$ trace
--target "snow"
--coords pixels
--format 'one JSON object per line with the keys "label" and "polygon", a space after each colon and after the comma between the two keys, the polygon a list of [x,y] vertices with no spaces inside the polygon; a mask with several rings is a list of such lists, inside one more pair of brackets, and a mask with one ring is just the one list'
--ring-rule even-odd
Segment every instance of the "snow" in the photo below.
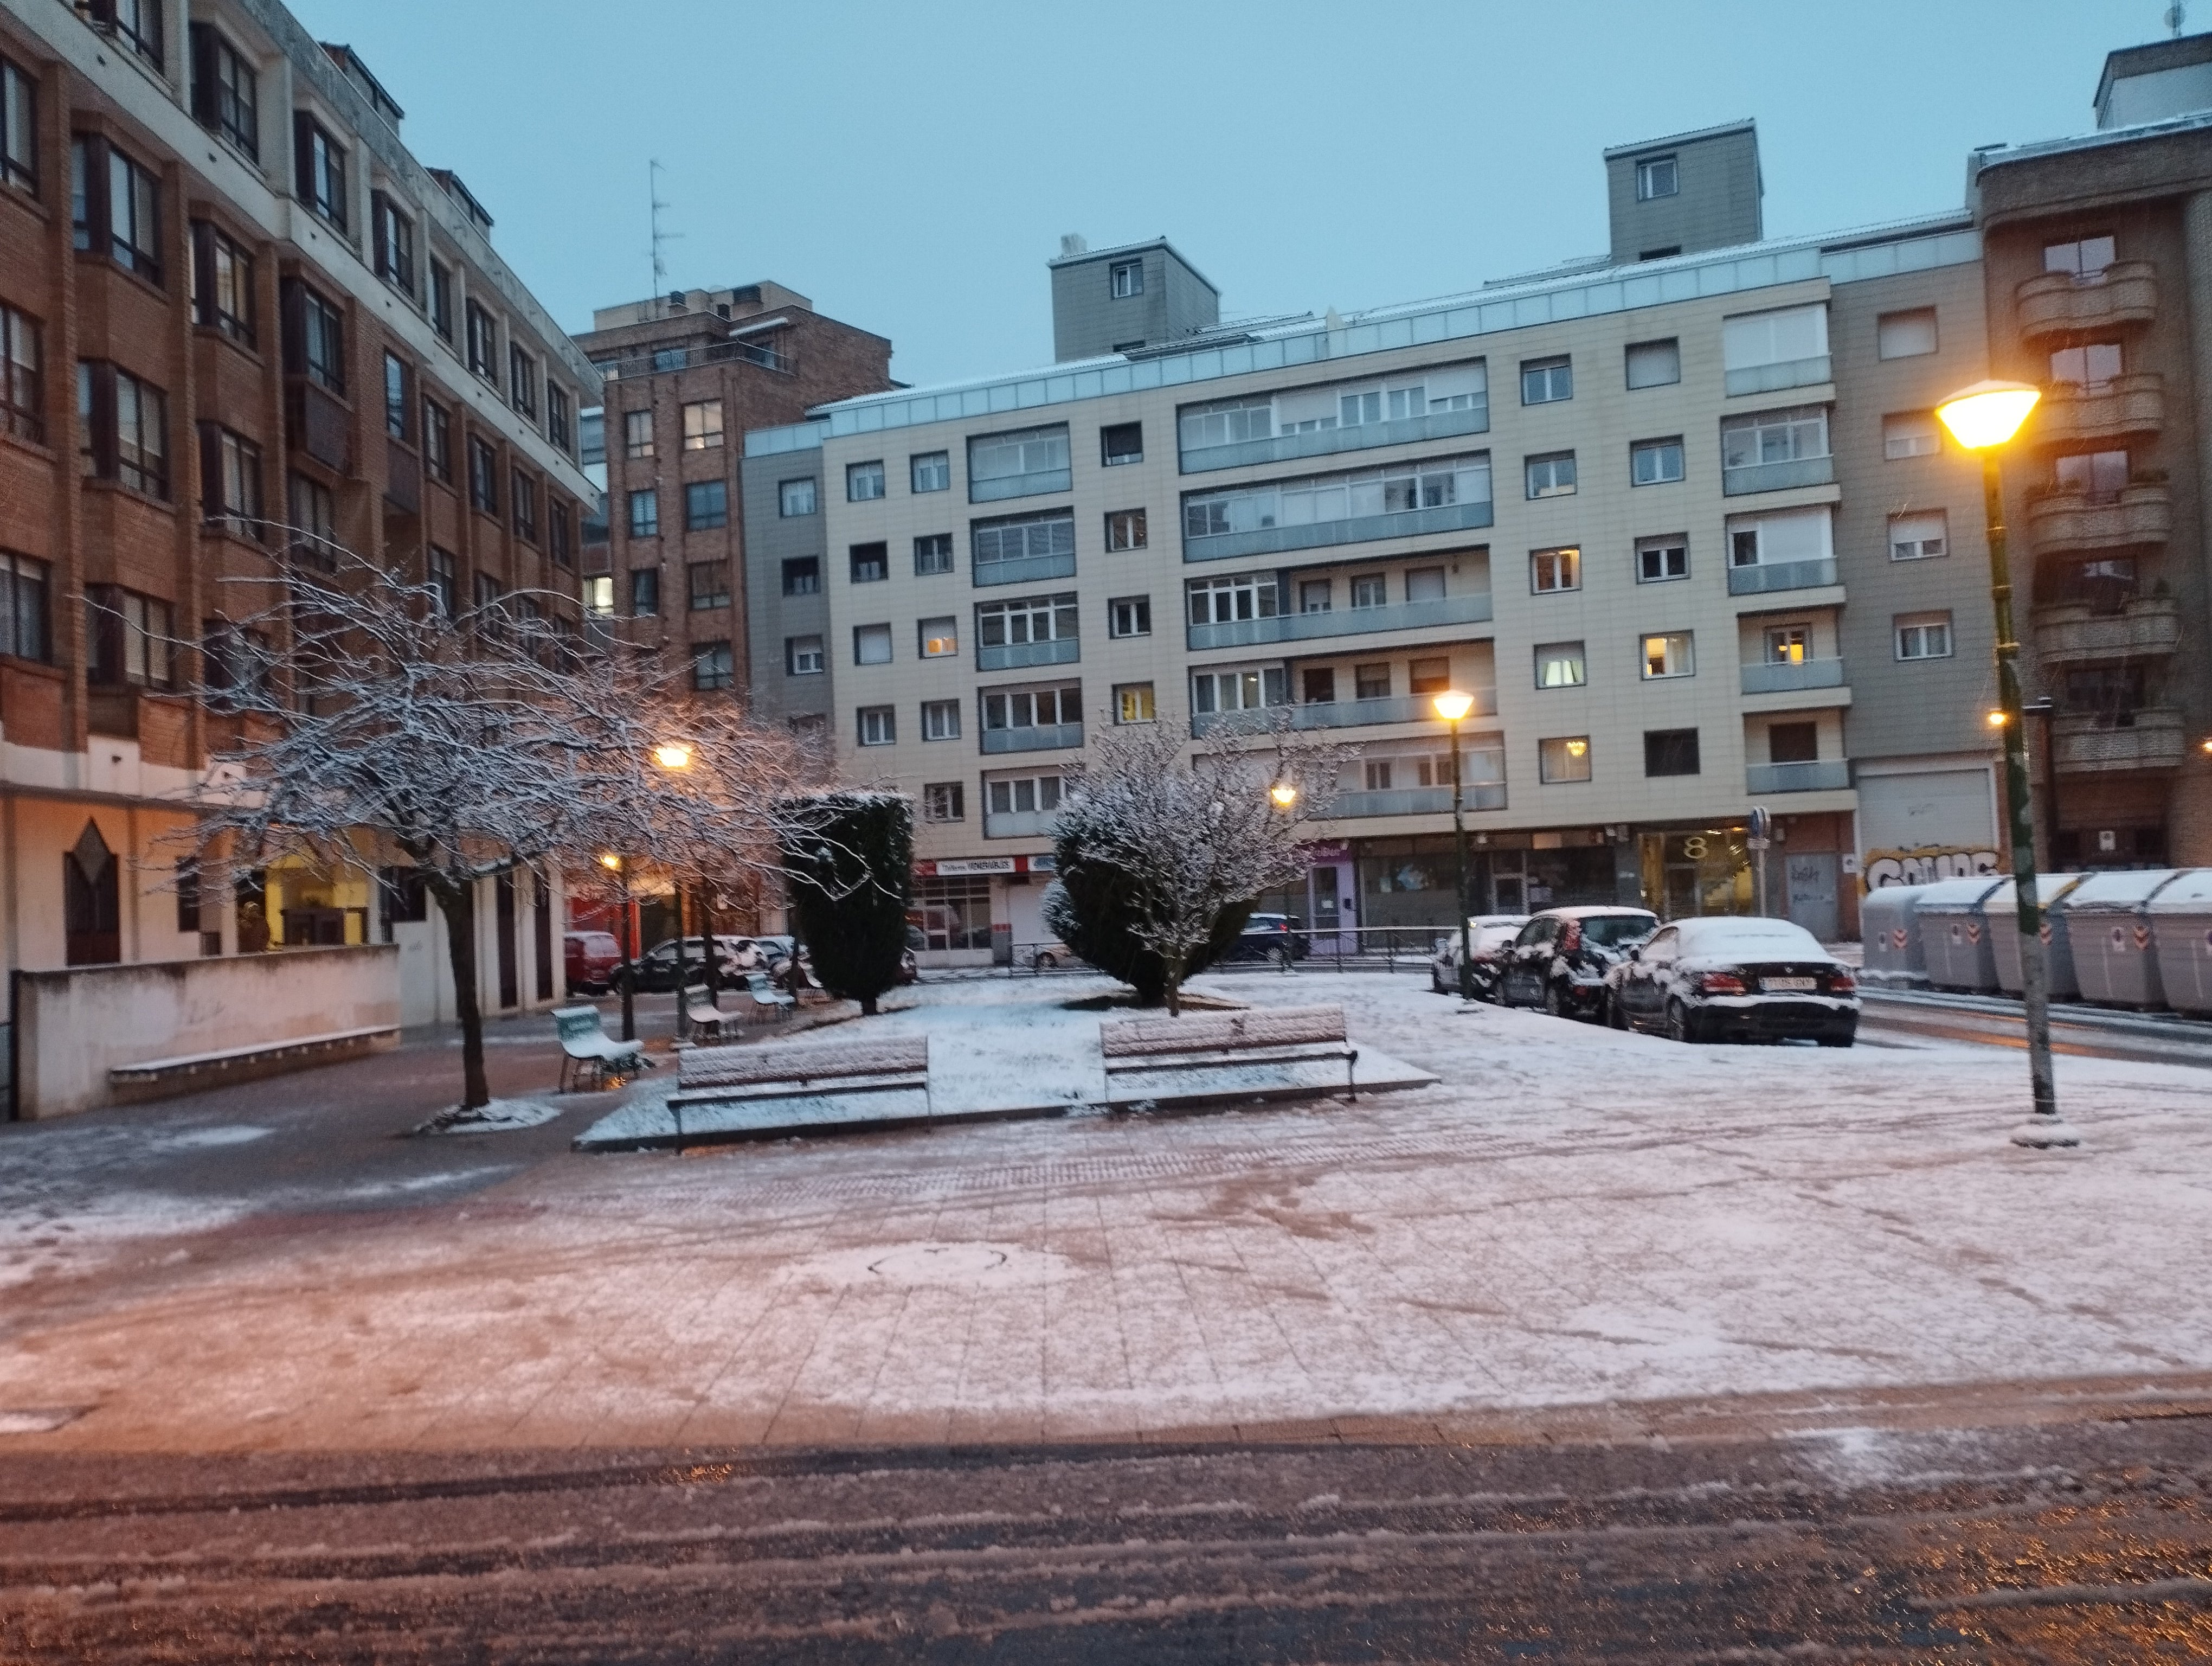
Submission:
{"label": "snow", "polygon": [[1790,958],[1828,959],[1832,958],[1810,933],[1790,921],[1716,918],[1678,922],[1682,955],[1687,957],[1769,956],[1785,952]]}
{"label": "snow", "polygon": [[561,1108],[538,1101],[495,1098],[472,1110],[451,1110],[422,1124],[416,1133],[437,1135],[464,1135],[518,1130],[541,1125],[561,1115]]}

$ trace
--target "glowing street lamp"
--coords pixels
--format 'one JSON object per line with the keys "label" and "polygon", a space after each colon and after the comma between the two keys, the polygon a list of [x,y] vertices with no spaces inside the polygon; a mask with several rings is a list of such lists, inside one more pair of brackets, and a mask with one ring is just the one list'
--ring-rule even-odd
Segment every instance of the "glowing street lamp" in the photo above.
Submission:
{"label": "glowing street lamp", "polygon": [[653,750],[653,761],[661,768],[673,771],[680,771],[690,768],[692,761],[692,750],[686,743],[669,742],[656,745]]}
{"label": "glowing street lamp", "polygon": [[1471,693],[1448,689],[1431,696],[1432,709],[1449,727],[1451,758],[1452,805],[1455,829],[1456,879],[1455,892],[1461,952],[1459,958],[1459,992],[1463,1003],[1473,1000],[1468,889],[1468,854],[1463,814],[1462,776],[1458,726],[1472,710],[1476,700]]}
{"label": "glowing street lamp", "polygon": [[1999,452],[2013,439],[2040,398],[2039,389],[2018,382],[1984,380],[1959,391],[1937,404],[1936,413],[1960,446],[1981,454],[2000,705],[1988,715],[1990,727],[2002,732],[2033,1108],[2030,1118],[2011,1136],[2015,1143],[2038,1148],[2075,1146],[2080,1140],[2057,1112],[2050,1043],[2048,980],[2033,844],[2034,829],[2002,495]]}
{"label": "glowing street lamp", "polygon": [[1297,789],[1294,784],[1285,781],[1274,783],[1269,789],[1269,797],[1276,807],[1286,812],[1293,807],[1298,796]]}

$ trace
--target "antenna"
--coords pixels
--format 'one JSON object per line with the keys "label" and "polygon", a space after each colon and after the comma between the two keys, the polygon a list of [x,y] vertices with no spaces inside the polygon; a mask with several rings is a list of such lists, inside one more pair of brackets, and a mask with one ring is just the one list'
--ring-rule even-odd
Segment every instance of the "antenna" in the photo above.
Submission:
{"label": "antenna", "polygon": [[2185,0],[2171,0],[2164,16],[2171,35],[2177,39],[2180,37],[2185,25]]}
{"label": "antenna", "polygon": [[649,161],[648,184],[651,216],[652,259],[653,277],[653,294],[657,300],[667,293],[667,271],[663,250],[665,242],[680,238],[682,234],[665,232],[661,223],[661,214],[671,205],[659,196],[659,175],[665,170],[656,158]]}

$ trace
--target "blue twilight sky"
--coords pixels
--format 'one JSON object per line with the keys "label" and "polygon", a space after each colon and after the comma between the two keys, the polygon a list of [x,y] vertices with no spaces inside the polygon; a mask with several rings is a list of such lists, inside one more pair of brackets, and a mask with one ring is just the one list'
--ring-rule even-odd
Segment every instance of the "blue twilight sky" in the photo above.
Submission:
{"label": "blue twilight sky", "polygon": [[1606,246],[1601,149],[1749,116],[1759,121],[1770,236],[1826,231],[1956,207],[1971,147],[2086,131],[2104,52],[2161,36],[2165,0],[1860,0],[1769,7],[1741,0],[1370,0],[1359,6],[1290,0],[823,0],[770,5],[726,0],[289,0],[318,38],[351,44],[408,113],[403,132],[424,163],[456,167],[496,219],[494,240],[565,327],[588,328],[592,308],[651,293],[647,161],[662,161],[671,286],[719,286],[769,277],[811,297],[819,310],[892,338],[895,376],[916,384],[1020,368],[1051,359],[1046,260],[1068,230],[1100,246],[1165,234],[1221,290],[1224,317],[1375,306],[1451,293]]}

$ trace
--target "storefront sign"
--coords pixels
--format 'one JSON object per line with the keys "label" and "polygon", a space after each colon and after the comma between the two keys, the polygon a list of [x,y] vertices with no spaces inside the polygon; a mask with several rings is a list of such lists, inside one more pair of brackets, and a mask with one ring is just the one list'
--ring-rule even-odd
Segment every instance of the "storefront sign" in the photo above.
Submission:
{"label": "storefront sign", "polygon": [[1322,866],[1341,863],[1351,860],[1351,849],[1347,842],[1313,842],[1304,848],[1310,866]]}
{"label": "storefront sign", "polygon": [[917,861],[915,865],[915,874],[923,877],[953,877],[989,875],[1010,875],[1022,870],[1017,866],[1023,859],[1009,856],[994,858],[958,859]]}

